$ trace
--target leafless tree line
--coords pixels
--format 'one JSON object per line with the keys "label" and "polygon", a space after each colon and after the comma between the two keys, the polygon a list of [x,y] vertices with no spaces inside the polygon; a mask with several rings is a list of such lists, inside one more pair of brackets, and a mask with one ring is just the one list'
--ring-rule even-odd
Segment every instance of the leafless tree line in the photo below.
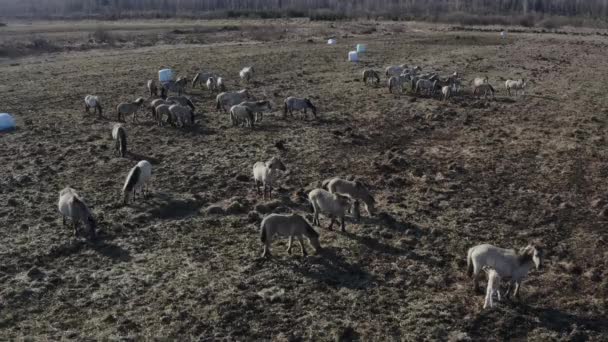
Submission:
{"label": "leafless tree line", "polygon": [[285,16],[309,16],[312,12],[323,11],[339,14],[346,17],[381,16],[392,18],[413,18],[438,16],[456,12],[483,15],[523,15],[530,14],[543,15],[576,16],[592,18],[605,18],[608,14],[608,0],[2,0],[0,16],[13,17],[111,17],[116,18],[138,16],[146,17],[163,16],[194,16],[212,13],[239,15],[249,11],[260,13],[269,12]]}

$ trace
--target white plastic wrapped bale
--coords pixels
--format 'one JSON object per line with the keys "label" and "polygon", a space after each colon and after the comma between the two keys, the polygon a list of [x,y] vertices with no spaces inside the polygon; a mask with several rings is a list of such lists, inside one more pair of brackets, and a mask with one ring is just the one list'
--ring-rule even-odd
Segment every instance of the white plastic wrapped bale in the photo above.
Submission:
{"label": "white plastic wrapped bale", "polygon": [[357,52],[355,51],[350,51],[348,54],[348,60],[352,62],[358,62],[359,58]]}
{"label": "white plastic wrapped bale", "polygon": [[337,44],[337,40],[332,38],[333,39],[329,39],[327,42],[328,45],[335,45]]}
{"label": "white plastic wrapped bale", "polygon": [[356,51],[357,53],[361,53],[366,52],[367,48],[368,47],[364,44],[357,44],[356,47]]}
{"label": "white plastic wrapped bale", "polygon": [[7,113],[0,113],[0,132],[9,131],[15,129],[16,126],[14,118],[9,114]]}

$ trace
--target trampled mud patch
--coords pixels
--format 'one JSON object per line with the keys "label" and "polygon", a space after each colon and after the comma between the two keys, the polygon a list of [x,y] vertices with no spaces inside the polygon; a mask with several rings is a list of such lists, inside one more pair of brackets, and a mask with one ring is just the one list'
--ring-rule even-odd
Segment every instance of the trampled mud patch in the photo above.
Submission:
{"label": "trampled mud patch", "polygon": [[[166,339],[305,340],[358,339],[366,341],[403,340],[606,340],[608,333],[604,301],[608,287],[605,223],[608,216],[608,152],[605,146],[606,84],[599,75],[608,74],[604,37],[521,33],[516,39],[500,40],[497,33],[415,30],[412,23],[369,23],[381,32],[388,27],[407,25],[405,32],[352,35],[353,23],[286,22],[283,41],[229,42],[208,47],[178,45],[65,53],[21,59],[17,65],[0,64],[3,81],[11,88],[2,96],[2,110],[15,114],[18,129],[0,137],[0,313],[0,339],[19,340],[26,334],[34,340],[89,339]],[[255,98],[270,100],[274,109],[252,128],[232,127],[228,114],[215,110],[215,93],[199,88],[185,90],[197,107],[197,128],[188,130],[156,126],[147,112],[138,114],[139,123],[125,122],[130,152],[126,159],[115,156],[110,135],[117,103],[147,96],[145,85],[164,65],[187,77],[207,68],[227,79],[229,91],[247,87]],[[307,193],[335,175],[363,181],[373,191],[377,209],[371,217],[364,212],[360,221],[346,217],[346,233],[327,230],[329,218],[321,217],[323,227],[314,227],[324,251],[303,258],[297,238],[289,256],[286,237],[273,240],[273,259],[263,261],[259,222],[269,213],[294,212],[312,219]],[[532,271],[522,286],[522,300],[502,300],[496,309],[482,311],[483,297],[473,294],[466,272],[466,249],[483,242],[514,249],[536,242],[545,250],[544,268]],[[390,95],[385,86],[371,87],[359,81],[362,69],[404,63],[447,75],[457,70],[465,82],[484,74],[499,91],[494,99],[472,97],[470,89],[448,100],[408,94]],[[73,236],[72,229],[62,226],[56,205],[59,190],[68,185],[79,191],[99,221],[99,241]],[[120,196],[125,177],[133,165],[144,158],[154,165],[149,196],[123,205]],[[272,199],[265,199],[252,187],[252,164],[279,156],[288,170],[276,178]],[[309,97],[318,108],[317,119],[297,113],[283,118],[282,103],[287,96]],[[359,64],[347,63],[345,53],[317,37],[340,36],[338,48],[366,42],[368,50]],[[101,120],[83,113],[83,95],[100,95],[106,112]],[[526,95],[508,97],[502,88],[505,78],[530,78]],[[256,67],[255,83],[240,83],[237,72],[247,64]],[[177,37],[190,39],[190,27]]]}
{"label": "trampled mud patch", "polygon": [[175,198],[162,194],[159,198],[152,201],[148,205],[153,207],[146,212],[153,218],[165,220],[168,219],[179,220],[186,219],[197,214],[199,210],[203,205],[203,203],[194,199],[183,199]]}

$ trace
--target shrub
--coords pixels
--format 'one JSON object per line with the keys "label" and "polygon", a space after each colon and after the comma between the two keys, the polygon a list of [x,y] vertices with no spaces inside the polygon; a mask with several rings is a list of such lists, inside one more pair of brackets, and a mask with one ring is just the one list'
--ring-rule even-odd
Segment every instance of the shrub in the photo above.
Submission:
{"label": "shrub", "polygon": [[549,18],[542,20],[538,25],[546,29],[555,29],[561,26],[555,18]]}
{"label": "shrub", "polygon": [[538,23],[538,26],[548,29],[554,29],[566,26],[580,27],[584,25],[584,21],[580,18],[566,17],[548,17]]}
{"label": "shrub", "polygon": [[517,21],[517,25],[518,24],[525,27],[534,27],[535,23],[535,19],[533,15],[527,15],[523,16],[520,16]]}
{"label": "shrub", "polygon": [[240,29],[240,27],[235,25],[225,25],[221,27],[220,31],[239,31]]}
{"label": "shrub", "polygon": [[291,18],[299,18],[306,17],[306,13],[302,11],[290,9],[291,10],[287,10],[286,17]]}
{"label": "shrub", "polygon": [[97,43],[106,43],[111,45],[114,44],[115,38],[108,30],[101,26],[98,26],[92,35],[92,39]]}
{"label": "shrub", "polygon": [[441,18],[436,19],[439,21],[443,21],[449,23],[455,24],[457,23],[462,25],[471,26],[504,25],[509,25],[510,23],[507,17],[499,16],[482,16],[476,15],[460,12],[455,12]]}
{"label": "shrub", "polygon": [[44,52],[49,52],[56,51],[60,48],[45,38],[39,37],[35,37],[30,40],[29,46],[26,46],[30,49],[39,51]]}
{"label": "shrub", "polygon": [[309,19],[312,21],[328,21],[345,20],[349,18],[344,14],[345,13],[328,10],[320,10],[309,13]]}
{"label": "shrub", "polygon": [[265,26],[252,26],[250,30],[250,36],[253,40],[262,41],[268,41],[279,40],[283,38],[283,30],[280,26],[270,25]]}

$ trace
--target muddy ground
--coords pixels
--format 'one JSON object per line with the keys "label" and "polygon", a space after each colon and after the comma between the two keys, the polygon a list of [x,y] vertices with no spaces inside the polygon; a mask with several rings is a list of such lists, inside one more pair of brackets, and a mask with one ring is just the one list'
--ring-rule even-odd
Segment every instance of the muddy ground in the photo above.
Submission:
{"label": "muddy ground", "polygon": [[[251,40],[238,44],[192,45],[184,44],[53,53],[1,61],[0,111],[15,113],[19,129],[0,135],[0,339],[73,340],[108,338],[149,339],[155,337],[209,340],[391,340],[608,340],[606,222],[608,214],[606,127],[608,123],[606,37],[516,33],[501,41],[496,33],[436,31],[429,25],[392,29],[350,34],[335,46],[326,46],[324,36],[303,26],[299,36],[264,42]],[[163,67],[173,67],[179,74],[191,75],[198,70],[213,70],[228,79],[230,89],[240,88],[236,76],[244,65],[254,65],[258,76],[249,88],[256,97],[270,99],[275,107],[254,130],[230,126],[227,114],[215,112],[212,93],[198,89],[187,91],[197,106],[197,126],[187,130],[155,126],[148,115],[140,114],[140,124],[126,123],[131,153],[125,159],[113,155],[110,132],[117,103],[146,95],[145,82]],[[347,218],[347,233],[317,227],[325,250],[320,254],[302,258],[297,244],[291,257],[286,252],[286,239],[274,242],[274,259],[262,261],[258,219],[268,212],[297,212],[312,218],[304,194],[331,175],[359,178],[367,183],[378,201],[378,215],[357,223]],[[545,248],[544,268],[530,273],[519,300],[506,300],[491,310],[482,310],[483,296],[474,294],[466,274],[465,252],[471,246],[485,242],[516,249],[532,242]],[[437,99],[389,94],[385,87],[365,86],[360,80],[361,69],[404,63],[416,65],[446,75],[458,70],[466,81],[483,74],[500,90],[495,99],[477,99],[465,94],[444,103]],[[100,238],[95,242],[73,237],[71,229],[63,226],[56,207],[59,190],[69,185],[81,192],[99,220]],[[278,155],[287,166],[273,200],[264,201],[254,193],[250,177],[252,163]],[[128,170],[142,158],[153,163],[152,197],[124,207],[120,201],[120,190]],[[281,101],[290,95],[310,97],[320,110],[318,119],[282,118]],[[106,107],[103,120],[83,113],[83,96],[97,93]],[[502,85],[505,78],[530,78],[527,96],[508,97]],[[370,47],[358,65],[346,62],[346,53],[361,41]],[[330,32],[350,24],[315,23]]]}

